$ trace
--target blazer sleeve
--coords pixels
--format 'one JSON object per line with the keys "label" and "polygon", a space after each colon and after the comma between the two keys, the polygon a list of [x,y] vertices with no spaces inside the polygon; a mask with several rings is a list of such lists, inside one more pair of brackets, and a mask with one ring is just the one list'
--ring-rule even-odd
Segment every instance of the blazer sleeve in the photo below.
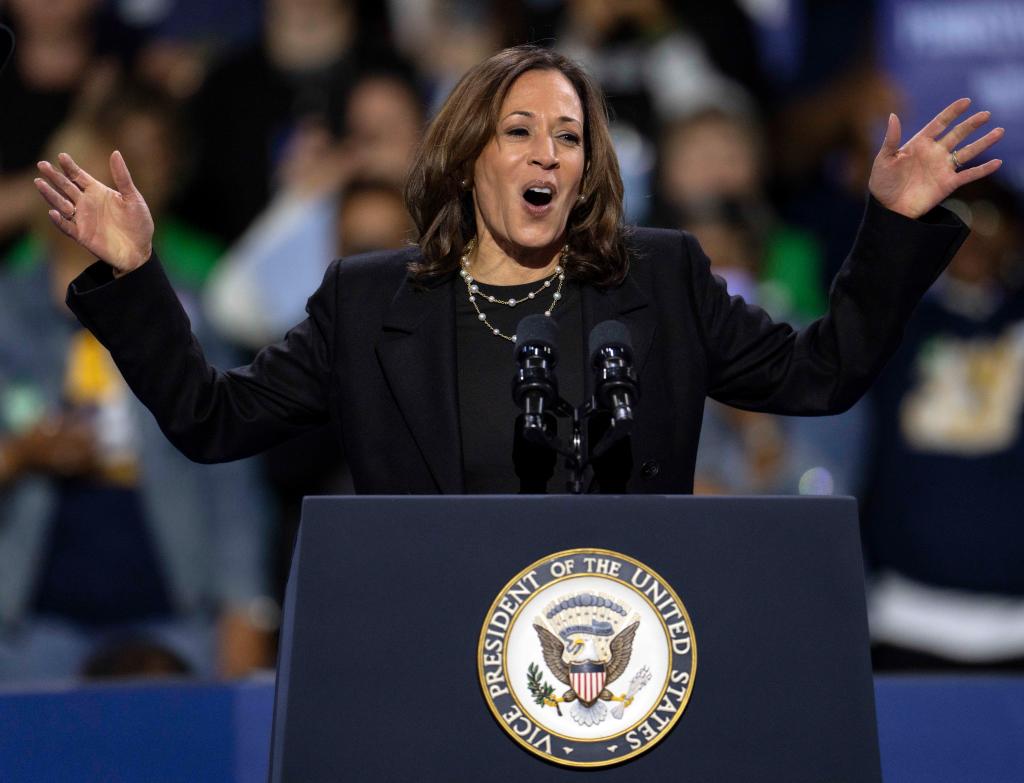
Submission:
{"label": "blazer sleeve", "polygon": [[328,393],[331,364],[337,264],[331,264],[319,289],[307,302],[307,318],[278,342],[261,350],[250,365],[224,371],[211,366],[191,329],[191,324],[155,254],[144,266],[116,280],[110,267],[101,261],[91,266],[69,285],[66,305],[109,351],[130,388],[155,417],[163,433],[185,455],[196,462],[222,462],[249,456],[328,420]]}
{"label": "blazer sleeve", "polygon": [[921,297],[939,275],[967,236],[967,227],[952,213],[940,206],[917,221],[894,213],[870,198],[852,250],[831,285],[827,314],[799,331],[786,324],[774,323],[764,311],[728,294],[723,280],[711,274],[709,261],[693,238],[687,237],[697,324],[702,333],[708,368],[708,396],[738,408],[790,415],[823,415],[844,412],[862,396],[900,343],[904,325]]}

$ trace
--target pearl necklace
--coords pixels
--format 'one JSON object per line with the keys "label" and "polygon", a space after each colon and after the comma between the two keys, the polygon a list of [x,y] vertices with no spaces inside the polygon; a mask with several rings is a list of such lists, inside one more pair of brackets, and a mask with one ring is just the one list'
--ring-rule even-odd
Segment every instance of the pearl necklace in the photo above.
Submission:
{"label": "pearl necklace", "polygon": [[[517,335],[506,335],[491,323],[476,301],[481,297],[491,303],[498,304],[512,308],[527,300],[511,298],[506,300],[481,292],[469,269],[470,264],[469,257],[475,247],[476,241],[475,236],[467,245],[462,254],[460,275],[466,284],[468,299],[475,309],[479,321],[495,335],[514,343]],[[560,255],[560,262],[549,277],[534,291],[528,293],[526,299],[533,300],[557,280],[557,285],[552,295],[552,303],[544,312],[545,316],[550,317],[555,307],[562,298],[562,290],[565,279],[564,263],[568,250],[568,245],[564,245]]]}

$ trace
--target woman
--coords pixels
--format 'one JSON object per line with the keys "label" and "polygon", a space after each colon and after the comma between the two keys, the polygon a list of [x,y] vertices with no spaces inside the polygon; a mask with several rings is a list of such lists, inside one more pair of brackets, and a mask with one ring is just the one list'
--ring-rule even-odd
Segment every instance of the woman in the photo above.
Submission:
{"label": "woman", "polygon": [[501,51],[466,74],[431,125],[409,180],[408,202],[420,233],[418,248],[365,255],[333,264],[307,306],[308,318],[246,367],[223,373],[208,367],[151,249],[152,220],[119,152],[111,155],[112,191],[61,154],[59,169],[43,161],[37,182],[55,225],[103,259],[70,285],[67,303],[110,350],[136,395],[153,411],[167,436],[192,459],[215,462],[247,456],[318,423],[333,421],[350,461],[357,491],[375,493],[446,493],[516,491],[513,465],[510,338],[520,317],[545,311],[561,323],[563,397],[579,403],[587,389],[582,340],[594,324],[611,317],[623,321],[631,332],[643,395],[633,436],[618,458],[630,492],[690,492],[702,409],[706,395],[743,408],[793,414],[826,414],[844,409],[860,396],[894,348],[909,312],[964,239],[965,227],[937,204],[959,185],[993,172],[1001,161],[957,171],[1001,137],[1001,128],[958,150],[956,145],[989,119],[986,111],[974,115],[936,139],[970,103],[957,100],[901,148],[899,122],[893,114],[871,176],[868,212],[850,257],[833,286],[829,314],[799,333],[727,294],[692,237],[678,232],[638,229],[628,234],[621,225],[621,184],[599,91],[577,65],[548,50],[526,46]]}

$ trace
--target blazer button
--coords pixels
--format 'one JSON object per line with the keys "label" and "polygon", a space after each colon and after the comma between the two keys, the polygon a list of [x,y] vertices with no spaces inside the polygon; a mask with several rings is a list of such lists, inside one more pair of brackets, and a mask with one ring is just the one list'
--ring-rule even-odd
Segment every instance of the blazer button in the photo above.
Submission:
{"label": "blazer button", "polygon": [[641,466],[641,474],[643,478],[648,479],[656,477],[660,471],[660,464],[655,460],[645,460]]}

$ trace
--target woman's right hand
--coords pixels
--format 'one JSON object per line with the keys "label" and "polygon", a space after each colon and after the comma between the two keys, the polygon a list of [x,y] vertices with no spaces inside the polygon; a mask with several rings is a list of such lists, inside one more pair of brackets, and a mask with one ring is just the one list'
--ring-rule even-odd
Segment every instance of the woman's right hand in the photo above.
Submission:
{"label": "woman's right hand", "polygon": [[58,154],[59,170],[47,161],[38,162],[38,168],[43,176],[34,180],[37,189],[50,206],[49,217],[57,228],[114,268],[117,277],[137,268],[147,261],[152,253],[153,219],[142,195],[135,187],[123,158],[116,150],[110,157],[110,170],[116,190],[108,187],[78,166],[67,153]]}

